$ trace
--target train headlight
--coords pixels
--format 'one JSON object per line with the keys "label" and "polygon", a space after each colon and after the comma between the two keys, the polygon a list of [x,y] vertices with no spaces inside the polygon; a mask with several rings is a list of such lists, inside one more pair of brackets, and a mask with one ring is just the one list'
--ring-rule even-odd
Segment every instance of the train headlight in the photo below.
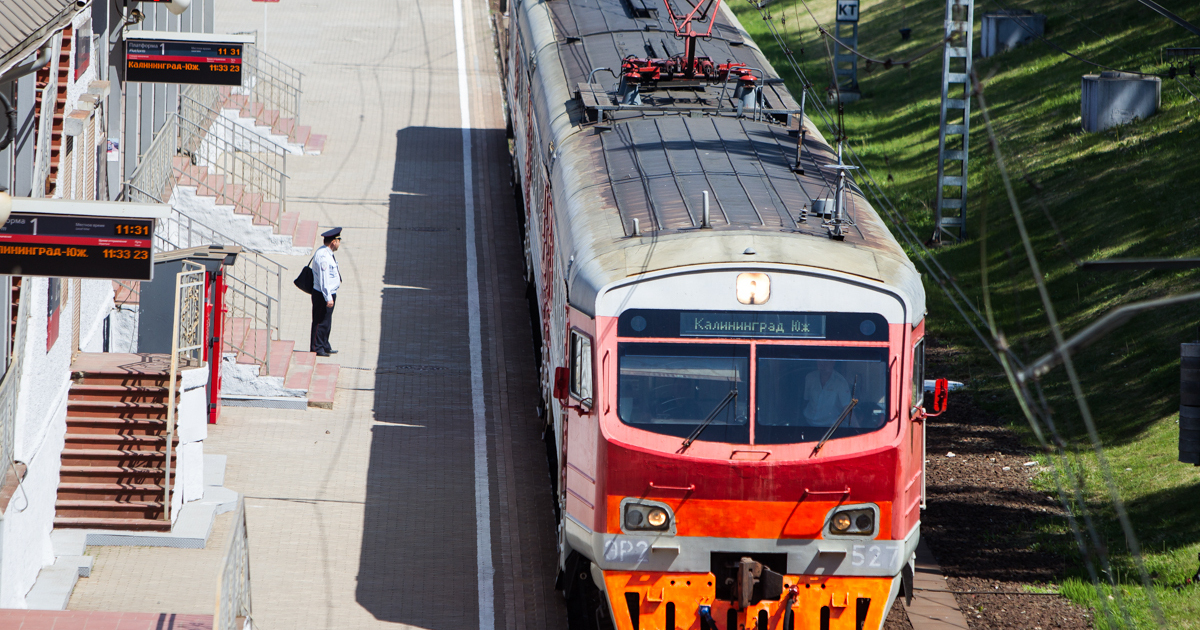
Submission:
{"label": "train headlight", "polygon": [[837,536],[868,536],[876,533],[877,508],[872,505],[871,504],[840,508],[831,514],[828,521],[828,533]]}
{"label": "train headlight", "polygon": [[758,305],[766,303],[770,297],[770,277],[764,273],[742,273],[737,276],[736,283],[736,295],[739,302],[743,304]]}
{"label": "train headlight", "polygon": [[642,499],[624,499],[622,508],[623,514],[622,522],[624,530],[628,532],[659,532],[674,533],[674,520],[672,510],[667,505]]}

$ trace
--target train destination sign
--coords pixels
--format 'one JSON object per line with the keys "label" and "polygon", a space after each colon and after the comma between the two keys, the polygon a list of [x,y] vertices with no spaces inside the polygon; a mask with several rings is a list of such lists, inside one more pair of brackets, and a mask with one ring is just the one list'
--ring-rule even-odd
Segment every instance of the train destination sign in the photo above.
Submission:
{"label": "train destination sign", "polygon": [[[209,41],[199,34],[141,32],[134,38],[132,33],[127,33],[126,50],[126,77],[127,81],[166,83],[237,86],[242,85],[242,72],[245,43],[235,36],[224,36],[228,41]],[[180,39],[179,35],[187,35],[188,39]]]}
{"label": "train destination sign", "polygon": [[778,313],[729,312],[705,312],[685,311],[680,314],[679,336],[727,337],[825,338],[825,315]]}
{"label": "train destination sign", "polygon": [[[14,210],[0,231],[0,274],[13,275],[136,280],[151,280],[153,276],[153,239],[155,219],[137,212],[121,214],[144,216],[102,216],[53,212],[23,212],[24,207],[37,208],[39,204],[27,203],[44,200],[14,199]],[[54,206],[46,205],[47,210],[94,208],[103,202],[60,202]],[[153,204],[123,204],[135,206],[145,206]]]}

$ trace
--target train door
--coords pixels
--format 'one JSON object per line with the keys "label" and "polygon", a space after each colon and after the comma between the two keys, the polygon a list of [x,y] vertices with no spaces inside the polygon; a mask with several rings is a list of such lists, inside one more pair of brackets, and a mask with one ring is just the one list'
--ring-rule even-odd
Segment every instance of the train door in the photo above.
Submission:
{"label": "train door", "polygon": [[[906,507],[911,513],[914,503],[918,502],[921,509],[925,508],[925,421],[918,419],[924,416],[917,410],[924,405],[924,338],[915,343],[912,349],[912,363],[910,414],[910,469],[909,490],[905,495]],[[915,518],[919,519],[919,512]]]}
{"label": "train door", "polygon": [[597,463],[598,413],[596,409],[595,329],[594,320],[573,309],[569,309],[568,325],[567,372],[569,376],[565,405],[563,474],[564,502],[567,514],[594,531],[598,530],[597,516],[604,514],[598,503],[600,496],[597,485]]}

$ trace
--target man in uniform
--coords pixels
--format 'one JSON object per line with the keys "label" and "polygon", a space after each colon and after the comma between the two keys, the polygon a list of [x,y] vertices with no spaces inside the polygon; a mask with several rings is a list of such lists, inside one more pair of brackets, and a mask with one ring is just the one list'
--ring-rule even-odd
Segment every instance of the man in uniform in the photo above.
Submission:
{"label": "man in uniform", "polygon": [[321,357],[327,357],[337,352],[331,348],[329,341],[332,317],[341,280],[338,264],[334,255],[340,246],[342,227],[336,227],[323,233],[324,245],[317,250],[310,264],[313,272],[313,290],[311,294],[312,306],[312,320],[310,336],[310,351]]}

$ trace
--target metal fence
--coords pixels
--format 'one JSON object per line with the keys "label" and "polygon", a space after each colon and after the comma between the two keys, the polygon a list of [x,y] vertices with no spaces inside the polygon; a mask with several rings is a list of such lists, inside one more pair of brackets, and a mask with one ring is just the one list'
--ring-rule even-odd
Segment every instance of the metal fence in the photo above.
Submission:
{"label": "metal fence", "polygon": [[251,99],[261,104],[264,108],[259,121],[274,128],[281,118],[288,118],[298,122],[302,88],[302,73],[263,51],[258,46],[248,45],[243,50],[243,87],[249,91]]}
{"label": "metal fence", "polygon": [[[234,263],[225,270],[226,289],[223,303],[229,320],[241,318],[245,320],[245,326],[227,328],[230,332],[222,341],[221,352],[243,355],[262,367],[265,374],[270,372],[270,360],[269,341],[280,339],[281,307],[284,266],[262,253],[245,247]],[[156,227],[154,245],[155,250],[161,252],[211,245],[240,245],[237,240],[176,209],[168,218],[160,220]],[[160,199],[129,185],[128,191],[131,200],[146,202],[162,203]],[[260,334],[256,330],[265,331],[265,338]]]}
{"label": "metal fence", "polygon": [[173,441],[175,434],[177,383],[180,367],[198,367],[202,365],[205,300],[204,294],[205,282],[205,269],[203,265],[189,261],[183,261],[183,270],[176,274],[174,301],[174,315],[168,387],[164,488],[164,516],[166,521],[171,522],[171,477]]}
{"label": "metal fence", "polygon": [[252,618],[251,579],[249,562],[248,535],[245,510],[244,497],[239,496],[225,553],[219,576],[214,617],[214,630],[240,630],[247,627],[253,627]]}
{"label": "metal fence", "polygon": [[17,315],[12,338],[12,360],[0,383],[0,467],[0,478],[1,480],[14,460],[14,451],[16,412],[22,372],[23,358],[25,347],[28,312],[26,289],[27,283],[22,282],[19,290]]}

